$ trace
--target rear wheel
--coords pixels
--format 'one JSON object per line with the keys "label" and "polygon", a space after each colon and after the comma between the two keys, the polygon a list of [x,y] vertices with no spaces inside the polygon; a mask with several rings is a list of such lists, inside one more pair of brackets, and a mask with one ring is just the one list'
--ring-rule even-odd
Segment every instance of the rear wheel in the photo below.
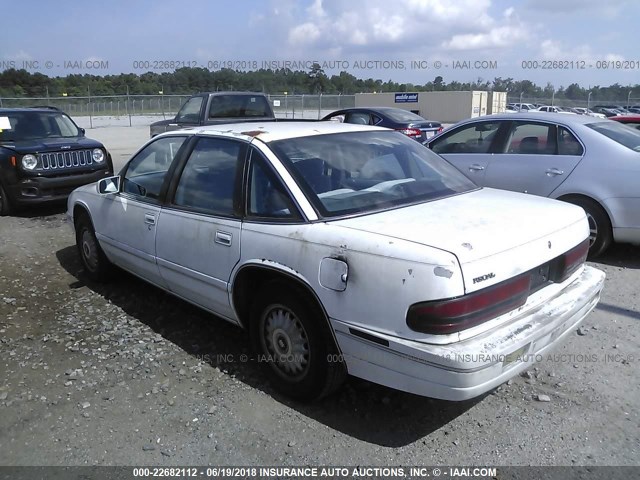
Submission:
{"label": "rear wheel", "polygon": [[592,259],[600,255],[611,245],[613,238],[611,222],[605,210],[596,202],[588,198],[576,197],[570,197],[563,200],[581,207],[585,210],[588,219],[590,234],[589,239],[590,245],[588,258]]}
{"label": "rear wheel", "polygon": [[315,306],[310,303],[307,296],[297,289],[286,283],[279,282],[270,284],[262,289],[252,307],[252,317],[251,334],[253,346],[258,355],[259,363],[263,364],[274,387],[284,394],[299,400],[311,400],[323,397],[337,388],[345,377],[346,373],[325,319]]}
{"label": "rear wheel", "polygon": [[95,281],[103,282],[108,280],[113,272],[113,264],[109,261],[98,243],[92,223],[87,214],[81,214],[76,223],[76,242],[79,254],[85,271],[90,278]]}
{"label": "rear wheel", "polygon": [[10,201],[3,186],[0,183],[0,216],[5,216],[11,214],[12,209],[11,206]]}

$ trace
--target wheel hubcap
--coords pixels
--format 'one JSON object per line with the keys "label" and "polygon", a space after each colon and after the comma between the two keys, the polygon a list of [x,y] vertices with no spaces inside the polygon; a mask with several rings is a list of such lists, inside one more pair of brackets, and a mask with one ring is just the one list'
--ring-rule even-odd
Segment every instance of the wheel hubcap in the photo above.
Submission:
{"label": "wheel hubcap", "polygon": [[278,305],[271,308],[264,317],[263,341],[271,363],[277,373],[288,379],[296,379],[304,376],[308,369],[310,349],[307,334],[301,322],[293,312],[284,306]]}
{"label": "wheel hubcap", "polygon": [[591,247],[595,242],[597,237],[598,231],[597,224],[593,216],[589,213],[587,213],[587,218],[589,226],[590,233],[589,238],[589,246]]}
{"label": "wheel hubcap", "polygon": [[84,260],[87,266],[92,270],[96,269],[98,265],[98,260],[95,243],[90,232],[85,229],[82,234],[82,242],[81,246]]}

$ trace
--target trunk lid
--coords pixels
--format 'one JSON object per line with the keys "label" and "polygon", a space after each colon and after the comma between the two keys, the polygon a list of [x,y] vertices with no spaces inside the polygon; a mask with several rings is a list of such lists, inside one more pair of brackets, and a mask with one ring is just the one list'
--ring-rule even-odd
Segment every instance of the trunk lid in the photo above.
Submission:
{"label": "trunk lid", "polygon": [[541,265],[574,247],[588,237],[588,225],[584,211],[580,208],[564,202],[512,192],[484,188],[473,192],[384,212],[331,222],[336,225],[414,242],[453,253],[458,258],[464,279],[466,294],[500,282]]}

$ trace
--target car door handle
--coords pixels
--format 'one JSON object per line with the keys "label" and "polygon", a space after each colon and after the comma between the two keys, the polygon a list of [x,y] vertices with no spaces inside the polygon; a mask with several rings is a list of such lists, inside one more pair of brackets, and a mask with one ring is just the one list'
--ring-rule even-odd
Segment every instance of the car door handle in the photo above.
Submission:
{"label": "car door handle", "polygon": [[477,164],[473,164],[468,167],[469,169],[469,171],[481,171],[485,169],[485,167],[481,165]]}
{"label": "car door handle", "polygon": [[220,231],[216,231],[215,236],[215,243],[222,244],[220,245],[230,246],[232,242],[232,234]]}
{"label": "car door handle", "polygon": [[144,220],[145,224],[151,225],[155,225],[156,223],[156,218],[154,214],[149,213],[145,213]]}
{"label": "car door handle", "polygon": [[556,168],[551,168],[546,170],[546,175],[551,177],[552,176],[556,176],[565,174],[563,173],[565,172]]}

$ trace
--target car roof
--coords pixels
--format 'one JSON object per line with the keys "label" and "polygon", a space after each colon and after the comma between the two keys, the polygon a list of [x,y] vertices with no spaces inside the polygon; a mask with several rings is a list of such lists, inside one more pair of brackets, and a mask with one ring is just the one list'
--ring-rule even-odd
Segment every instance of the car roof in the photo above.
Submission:
{"label": "car roof", "polygon": [[503,114],[503,113],[481,116],[460,122],[461,124],[473,121],[484,120],[484,121],[499,120],[542,120],[552,122],[568,124],[587,124],[604,121],[599,118],[581,115],[570,115],[558,113],[552,113],[540,111],[535,112],[522,112]]}
{"label": "car roof", "polygon": [[5,114],[15,112],[57,112],[61,113],[61,110],[55,107],[48,107],[44,106],[42,107],[30,107],[0,108],[0,114]]}
{"label": "car roof", "polygon": [[220,135],[249,140],[256,138],[266,143],[277,140],[327,134],[364,131],[386,131],[386,128],[364,125],[348,124],[329,121],[281,121],[276,122],[249,122],[224,124],[189,128],[173,131],[162,135],[167,135],[187,132],[192,135]]}
{"label": "car roof", "polygon": [[353,107],[351,108],[342,109],[339,111],[346,111],[344,112],[359,110],[364,110],[384,112],[393,111],[399,111],[408,112],[412,113],[408,110],[403,109],[396,107]]}

